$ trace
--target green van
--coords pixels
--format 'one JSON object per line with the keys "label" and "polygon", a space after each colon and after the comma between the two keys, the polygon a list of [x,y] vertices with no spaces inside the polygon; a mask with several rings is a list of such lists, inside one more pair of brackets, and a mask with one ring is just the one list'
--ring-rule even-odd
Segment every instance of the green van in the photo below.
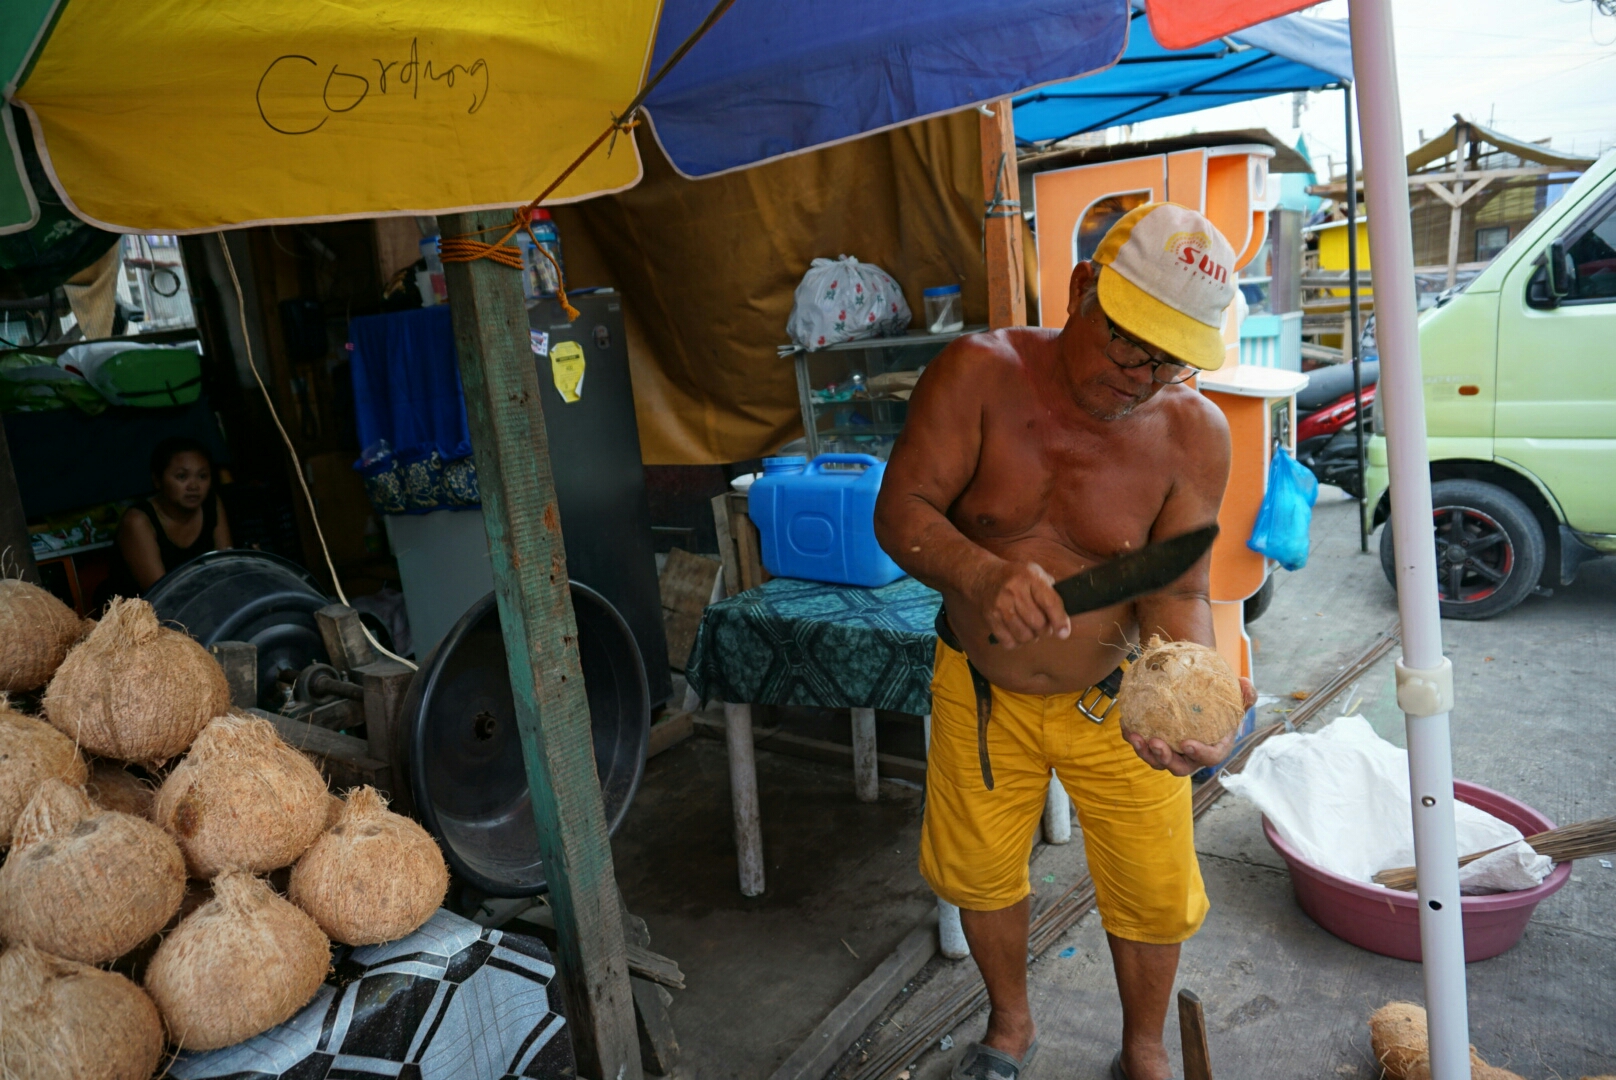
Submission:
{"label": "green van", "polygon": [[[1420,329],[1441,613],[1446,618],[1484,619],[1508,610],[1534,592],[1570,585],[1583,561],[1616,551],[1616,154],[1615,150],[1599,160],[1552,206],[1539,215],[1461,292],[1421,316]],[[1369,441],[1365,507],[1374,528],[1388,518],[1386,445],[1378,430]],[[1389,580],[1394,577],[1390,524],[1381,537],[1381,559]]]}

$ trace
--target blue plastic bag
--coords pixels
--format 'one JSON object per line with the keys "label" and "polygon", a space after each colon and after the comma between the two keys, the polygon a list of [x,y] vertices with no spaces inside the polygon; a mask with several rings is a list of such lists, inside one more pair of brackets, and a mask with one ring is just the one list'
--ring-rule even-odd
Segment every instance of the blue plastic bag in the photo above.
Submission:
{"label": "blue plastic bag", "polygon": [[1287,570],[1294,571],[1305,567],[1309,555],[1311,514],[1318,495],[1318,480],[1310,470],[1297,462],[1282,446],[1276,450],[1271,462],[1266,493],[1258,513],[1253,532],[1246,545],[1252,550],[1276,560]]}

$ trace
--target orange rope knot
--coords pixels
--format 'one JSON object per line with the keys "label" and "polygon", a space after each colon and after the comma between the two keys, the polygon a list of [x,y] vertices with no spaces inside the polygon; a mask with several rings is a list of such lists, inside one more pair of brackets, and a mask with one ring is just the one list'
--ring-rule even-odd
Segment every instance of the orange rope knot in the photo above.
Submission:
{"label": "orange rope knot", "polygon": [[517,208],[505,232],[497,241],[490,243],[475,239],[476,235],[495,231],[502,226],[493,226],[473,233],[440,238],[440,259],[444,262],[472,262],[482,259],[488,259],[505,267],[521,271],[524,267],[521,248],[505,243],[518,233],[525,232],[533,242],[535,250],[549,260],[556,273],[558,299],[569,321],[575,321],[581,313],[567,300],[563,271],[554,256],[538,241],[531,228],[531,214],[537,205],[537,201]]}

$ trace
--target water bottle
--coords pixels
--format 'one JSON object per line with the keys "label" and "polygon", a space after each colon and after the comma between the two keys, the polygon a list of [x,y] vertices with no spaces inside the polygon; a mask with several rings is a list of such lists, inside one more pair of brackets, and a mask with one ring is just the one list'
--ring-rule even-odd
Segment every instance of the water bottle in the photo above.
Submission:
{"label": "water bottle", "polygon": [[518,245],[522,252],[524,291],[528,300],[556,297],[562,282],[561,267],[563,266],[559,234],[548,209],[538,208],[532,211],[530,222],[532,237],[525,231],[517,234]]}

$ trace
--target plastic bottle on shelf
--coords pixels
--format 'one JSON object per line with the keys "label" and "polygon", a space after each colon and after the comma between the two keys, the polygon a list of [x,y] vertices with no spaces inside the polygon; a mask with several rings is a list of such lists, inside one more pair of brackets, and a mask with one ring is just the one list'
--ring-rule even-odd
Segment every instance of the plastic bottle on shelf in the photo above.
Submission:
{"label": "plastic bottle on shelf", "polygon": [[525,231],[517,234],[517,243],[522,253],[524,292],[528,299],[535,300],[556,296],[561,284],[563,263],[558,231],[549,211],[543,208],[537,208],[532,211],[530,220],[532,237]]}

